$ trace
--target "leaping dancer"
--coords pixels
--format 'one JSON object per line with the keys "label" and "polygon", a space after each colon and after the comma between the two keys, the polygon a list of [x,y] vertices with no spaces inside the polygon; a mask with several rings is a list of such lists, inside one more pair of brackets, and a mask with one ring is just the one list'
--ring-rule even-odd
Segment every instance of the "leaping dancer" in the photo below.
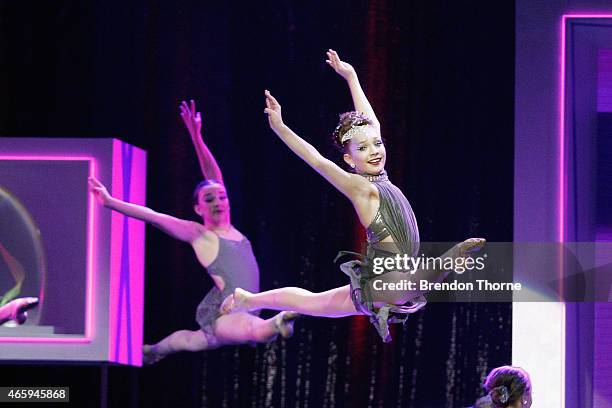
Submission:
{"label": "leaping dancer", "polygon": [[[351,284],[319,293],[314,293],[298,287],[286,287],[259,293],[252,293],[246,288],[238,288],[223,303],[221,312],[253,311],[262,309],[283,310],[294,310],[301,314],[333,318],[355,315],[368,315],[384,341],[391,341],[387,323],[404,322],[408,315],[425,306],[424,292],[416,290],[386,291],[374,291],[372,284],[375,278],[387,283],[403,281],[410,274],[400,271],[389,271],[382,274],[373,274],[367,266],[374,257],[395,255],[399,253],[415,256],[419,247],[419,234],[416,219],[409,202],[399,189],[390,182],[385,171],[386,151],[381,136],[379,122],[359,83],[356,72],[350,64],[341,61],[337,53],[330,49],[327,53],[327,64],[346,80],[353,99],[355,111],[342,114],[338,125],[333,133],[335,143],[342,151],[344,160],[352,171],[346,171],[321,155],[315,148],[292,131],[282,120],[281,106],[269,91],[265,91],[266,107],[264,111],[268,116],[270,127],[290,149],[348,198],[353,205],[361,223],[366,229],[368,244],[366,262],[354,260],[341,265],[342,271],[349,276]],[[470,252],[480,249],[484,245],[485,239],[473,238],[456,245],[441,257],[463,258]],[[433,281],[442,281],[450,271],[444,270],[417,271],[418,276]]]}
{"label": "leaping dancer", "polygon": [[226,345],[233,345],[251,342],[264,343],[274,340],[279,334],[283,337],[290,337],[293,332],[293,322],[298,314],[291,312],[282,312],[267,320],[260,318],[257,313],[245,312],[222,316],[218,310],[223,300],[239,286],[253,292],[259,291],[259,269],[249,240],[230,223],[230,205],[220,168],[201,136],[201,114],[195,110],[195,104],[192,100],[190,107],[185,101],[180,105],[181,116],[192,138],[205,180],[198,184],[194,192],[194,210],[202,219],[202,223],[177,218],[157,212],[149,208],[122,201],[112,197],[102,183],[93,177],[89,179],[90,189],[100,204],[115,211],[151,224],[175,238],[190,244],[201,265],[206,268],[215,285],[199,304],[196,314],[196,319],[200,326],[200,330],[178,330],[156,344],[143,346],[143,362],[150,365],[170,354],[182,351],[197,351],[214,349]]}

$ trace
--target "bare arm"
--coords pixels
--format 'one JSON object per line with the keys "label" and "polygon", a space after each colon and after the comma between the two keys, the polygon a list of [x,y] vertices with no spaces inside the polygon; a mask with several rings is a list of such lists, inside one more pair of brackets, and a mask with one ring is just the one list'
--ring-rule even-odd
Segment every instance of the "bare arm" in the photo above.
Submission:
{"label": "bare arm", "polygon": [[330,49],[327,53],[327,58],[326,62],[341,76],[346,80],[353,100],[355,110],[359,112],[363,112],[366,116],[372,120],[374,126],[380,129],[380,124],[371,105],[366,96],[359,82],[359,80],[355,70],[351,65],[345,62],[341,61],[336,51]]}
{"label": "bare arm", "polygon": [[100,204],[125,215],[149,223],[175,238],[190,243],[200,236],[204,227],[196,222],[184,220],[160,213],[146,207],[130,203],[117,199],[111,196],[104,185],[94,177],[90,177],[88,181],[90,190],[94,195]]}
{"label": "bare arm", "polygon": [[192,142],[194,145],[202,173],[205,179],[213,179],[222,183],[223,185],[223,180],[222,173],[212,153],[202,139],[201,130],[202,124],[200,112],[196,112],[195,102],[192,99],[190,102],[191,106],[188,105],[186,101],[182,101],[180,108],[181,112],[181,116],[190,134]]}
{"label": "bare arm", "polygon": [[351,173],[346,172],[334,163],[324,157],[310,144],[304,140],[283,123],[281,113],[281,108],[279,102],[266,90],[266,107],[265,111],[268,115],[270,126],[283,142],[297,155],[320,174],[334,186],[349,198],[353,202],[366,195],[369,191],[369,183],[363,178]]}

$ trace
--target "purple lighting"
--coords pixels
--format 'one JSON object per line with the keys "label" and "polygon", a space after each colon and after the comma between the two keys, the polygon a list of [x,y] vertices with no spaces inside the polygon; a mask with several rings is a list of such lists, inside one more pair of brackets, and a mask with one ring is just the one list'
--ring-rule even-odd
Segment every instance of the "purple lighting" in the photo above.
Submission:
{"label": "purple lighting", "polygon": [[[96,225],[95,220],[94,201],[92,194],[88,194],[87,213],[87,257],[86,280],[86,294],[85,333],[83,337],[0,337],[0,342],[15,342],[20,343],[27,342],[50,343],[90,343],[93,336],[94,318],[93,309],[94,295],[93,286],[95,269],[94,264],[95,255],[94,251],[95,245],[95,239],[94,230]],[[93,157],[85,156],[38,155],[1,155],[0,160],[18,160],[23,161],[27,160],[56,161],[84,161],[88,162],[89,176],[95,176],[96,172],[96,162]]]}
{"label": "purple lighting", "polygon": [[567,192],[567,177],[565,143],[566,145],[565,134],[565,114],[566,92],[565,76],[567,39],[566,27],[569,19],[608,19],[612,18],[612,14],[595,13],[591,14],[587,13],[579,13],[575,14],[563,14],[561,20],[561,34],[560,65],[560,76],[559,80],[560,86],[559,109],[559,136],[558,140],[559,146],[559,160],[558,175],[559,173],[558,196],[559,207],[558,210],[558,233],[557,237],[559,242],[564,242],[566,238],[565,224],[566,218]]}
{"label": "purple lighting", "polygon": [[[99,205],[95,196],[88,192],[88,176],[94,176],[104,183],[112,196],[145,206],[146,180],[146,152],[123,141],[111,138],[22,138],[0,137],[0,172],[7,170],[5,184],[16,192],[38,221],[40,236],[45,238],[44,244],[47,269],[46,287],[33,290],[46,293],[40,308],[41,324],[2,332],[8,337],[0,337],[0,360],[106,362],[140,366],[143,339],[144,293],[144,262],[145,228],[142,222],[124,217]],[[36,188],[47,185],[46,189]]]}

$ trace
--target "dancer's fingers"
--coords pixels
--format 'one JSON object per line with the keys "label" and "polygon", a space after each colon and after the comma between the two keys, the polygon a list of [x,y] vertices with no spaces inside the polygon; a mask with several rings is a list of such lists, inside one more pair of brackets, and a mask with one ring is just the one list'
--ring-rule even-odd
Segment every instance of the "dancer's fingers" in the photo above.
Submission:
{"label": "dancer's fingers", "polygon": [[336,69],[338,64],[337,63],[336,59],[332,50],[330,49],[327,53],[329,61],[329,64],[335,69]]}
{"label": "dancer's fingers", "polygon": [[274,96],[267,90],[266,91],[268,97],[269,97],[273,104],[280,107],[280,105]]}
{"label": "dancer's fingers", "polygon": [[101,184],[99,180],[94,176],[93,175],[88,177],[88,181],[89,181],[94,185],[99,185]]}
{"label": "dancer's fingers", "polygon": [[192,114],[194,114],[195,116],[196,111],[195,102],[193,99],[189,102],[191,102],[191,108]]}
{"label": "dancer's fingers", "polygon": [[273,108],[273,104],[274,105],[272,100],[268,94],[266,94],[266,106],[269,108]]}
{"label": "dancer's fingers", "polygon": [[91,188],[93,191],[94,192],[102,192],[105,188],[105,187],[99,180],[95,179],[96,178],[92,176],[92,181]]}
{"label": "dancer's fingers", "polygon": [[272,95],[266,94],[266,101],[269,107],[273,107],[274,103],[273,98],[270,96]]}
{"label": "dancer's fingers", "polygon": [[186,112],[184,113],[189,113],[190,110],[188,105],[186,101],[182,101],[181,105],[181,109],[184,111]]}

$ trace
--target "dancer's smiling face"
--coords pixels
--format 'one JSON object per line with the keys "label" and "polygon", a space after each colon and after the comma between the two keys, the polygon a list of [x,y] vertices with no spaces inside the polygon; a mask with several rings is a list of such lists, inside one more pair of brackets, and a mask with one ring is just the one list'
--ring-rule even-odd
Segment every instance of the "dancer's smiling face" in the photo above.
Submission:
{"label": "dancer's smiling face", "polygon": [[380,174],[384,169],[386,158],[386,150],[379,131],[374,126],[368,125],[364,125],[364,130],[356,133],[345,146],[344,161],[355,169],[356,173],[376,175]]}
{"label": "dancer's smiling face", "polygon": [[201,216],[206,224],[217,224],[223,222],[229,222],[230,212],[230,206],[229,201],[225,187],[219,183],[211,183],[200,188],[197,194],[197,202],[194,207],[196,213]]}

